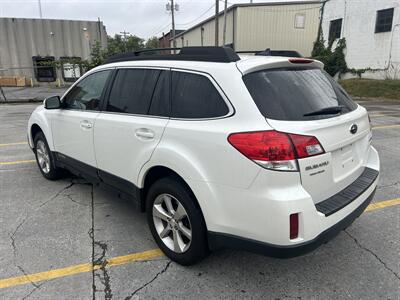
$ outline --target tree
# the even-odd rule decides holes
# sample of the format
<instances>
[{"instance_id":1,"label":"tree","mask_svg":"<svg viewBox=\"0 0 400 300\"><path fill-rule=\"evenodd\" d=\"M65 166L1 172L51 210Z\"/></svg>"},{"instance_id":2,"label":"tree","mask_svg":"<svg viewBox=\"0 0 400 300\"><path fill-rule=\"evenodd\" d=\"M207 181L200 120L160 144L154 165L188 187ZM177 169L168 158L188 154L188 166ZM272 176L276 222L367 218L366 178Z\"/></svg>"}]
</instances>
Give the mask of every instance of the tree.
<instances>
[{"instance_id":1,"label":"tree","mask_svg":"<svg viewBox=\"0 0 400 300\"><path fill-rule=\"evenodd\" d=\"M159 39L156 37L154 36L150 38L146 41L145 46L146 49L153 49L161 47L159 45Z\"/></svg>"}]
</instances>

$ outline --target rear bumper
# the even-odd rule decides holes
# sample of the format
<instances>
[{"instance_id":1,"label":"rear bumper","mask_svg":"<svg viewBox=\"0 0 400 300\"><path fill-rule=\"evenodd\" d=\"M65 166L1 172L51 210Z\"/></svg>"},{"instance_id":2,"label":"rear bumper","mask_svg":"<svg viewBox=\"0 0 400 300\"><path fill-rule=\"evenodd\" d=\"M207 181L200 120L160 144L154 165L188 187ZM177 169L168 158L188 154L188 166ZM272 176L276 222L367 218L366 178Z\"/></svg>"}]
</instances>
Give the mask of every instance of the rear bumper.
<instances>
[{"instance_id":1,"label":"rear bumper","mask_svg":"<svg viewBox=\"0 0 400 300\"><path fill-rule=\"evenodd\" d=\"M373 199L376 189L374 189L372 193L354 210L348 215L337 223L332 226L321 233L315 238L302 243L286 246L275 245L250 239L240 237L228 234L214 232L208 231L208 240L210 249L213 250L220 248L231 248L244 250L269 256L280 258L288 258L302 255L312 251L317 248L322 244L326 243L337 235L343 230L353 223L354 220L359 217Z\"/></svg>"}]
</instances>

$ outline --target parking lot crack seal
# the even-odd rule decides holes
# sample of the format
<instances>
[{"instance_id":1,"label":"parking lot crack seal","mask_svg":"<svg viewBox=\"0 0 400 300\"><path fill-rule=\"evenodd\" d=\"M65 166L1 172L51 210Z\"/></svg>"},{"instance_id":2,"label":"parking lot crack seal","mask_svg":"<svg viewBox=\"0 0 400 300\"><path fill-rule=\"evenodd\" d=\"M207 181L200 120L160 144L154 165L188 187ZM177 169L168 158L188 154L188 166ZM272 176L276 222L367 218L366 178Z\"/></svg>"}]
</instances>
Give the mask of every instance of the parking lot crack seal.
<instances>
[{"instance_id":1,"label":"parking lot crack seal","mask_svg":"<svg viewBox=\"0 0 400 300\"><path fill-rule=\"evenodd\" d=\"M95 240L95 233L94 210L94 188L92 184L91 197L91 228L89 231L89 235L91 239L92 243L92 299L95 300L96 298L96 294L99 290L97 289L96 282L97 278L103 286L104 298L108 300L112 299L112 291L110 283L110 277L106 268L108 263L106 259L106 255L108 246L106 242L98 241ZM96 252L100 249L99 253Z\"/></svg>"},{"instance_id":2,"label":"parking lot crack seal","mask_svg":"<svg viewBox=\"0 0 400 300\"><path fill-rule=\"evenodd\" d=\"M73 199L71 194L65 194L65 198L66 197L72 202L82 206L86 206L87 207L92 205L88 205L80 202Z\"/></svg>"},{"instance_id":3,"label":"parking lot crack seal","mask_svg":"<svg viewBox=\"0 0 400 300\"><path fill-rule=\"evenodd\" d=\"M44 206L49 202L55 199L61 194L65 191L69 189L73 186L75 185L75 183L72 179L69 185L68 185L60 190L53 196L48 200L42 203L39 207L40 208Z\"/></svg>"},{"instance_id":4,"label":"parking lot crack seal","mask_svg":"<svg viewBox=\"0 0 400 300\"><path fill-rule=\"evenodd\" d=\"M346 230L343 231L355 242L358 247L374 256L384 267L386 269L392 273L398 280L400 280L400 276L387 265L378 255L371 250L362 245L361 244L357 239Z\"/></svg>"},{"instance_id":5,"label":"parking lot crack seal","mask_svg":"<svg viewBox=\"0 0 400 300\"><path fill-rule=\"evenodd\" d=\"M35 287L26 295L22 298L22 300L26 300L27 299L39 289L40 289L41 285L42 284L38 285L36 286L38 287Z\"/></svg>"},{"instance_id":6,"label":"parking lot crack seal","mask_svg":"<svg viewBox=\"0 0 400 300\"><path fill-rule=\"evenodd\" d=\"M144 284L138 288L131 294L125 298L125 300L129 300L141 290L143 289L154 282L158 277L167 271L172 262L173 261L168 261L168 262L163 269L159 272L149 281Z\"/></svg>"},{"instance_id":7,"label":"parking lot crack seal","mask_svg":"<svg viewBox=\"0 0 400 300\"><path fill-rule=\"evenodd\" d=\"M377 187L378 190L384 188L392 187L398 185L400 182L400 181L399 181L386 185L381 185Z\"/></svg>"}]
</instances>

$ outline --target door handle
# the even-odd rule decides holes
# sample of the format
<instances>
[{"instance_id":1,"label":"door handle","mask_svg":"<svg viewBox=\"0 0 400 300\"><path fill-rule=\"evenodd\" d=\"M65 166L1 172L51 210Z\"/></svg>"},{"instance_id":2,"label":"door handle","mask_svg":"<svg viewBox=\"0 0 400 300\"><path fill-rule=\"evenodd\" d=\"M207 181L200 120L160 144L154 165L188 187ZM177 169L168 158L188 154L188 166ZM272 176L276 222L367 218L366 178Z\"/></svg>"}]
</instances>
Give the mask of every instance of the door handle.
<instances>
[{"instance_id":1,"label":"door handle","mask_svg":"<svg viewBox=\"0 0 400 300\"><path fill-rule=\"evenodd\" d=\"M87 129L91 129L93 125L92 124L92 123L87 120L83 120L85 121L81 121L80 124L81 127Z\"/></svg>"},{"instance_id":2,"label":"door handle","mask_svg":"<svg viewBox=\"0 0 400 300\"><path fill-rule=\"evenodd\" d=\"M135 132L136 137L144 139L153 139L155 135L153 131L149 129L145 128L139 128L141 129L137 129Z\"/></svg>"}]
</instances>

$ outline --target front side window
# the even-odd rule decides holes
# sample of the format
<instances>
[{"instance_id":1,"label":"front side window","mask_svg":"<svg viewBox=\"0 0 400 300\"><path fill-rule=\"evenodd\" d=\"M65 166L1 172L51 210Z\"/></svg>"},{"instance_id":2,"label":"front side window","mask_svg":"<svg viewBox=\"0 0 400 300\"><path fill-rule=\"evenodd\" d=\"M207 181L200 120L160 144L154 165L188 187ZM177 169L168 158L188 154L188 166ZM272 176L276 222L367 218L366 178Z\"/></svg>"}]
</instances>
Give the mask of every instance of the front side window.
<instances>
[{"instance_id":1,"label":"front side window","mask_svg":"<svg viewBox=\"0 0 400 300\"><path fill-rule=\"evenodd\" d=\"M394 8L388 8L390 9L386 9L377 11L377 16L376 20L375 33L385 32L389 32L392 30L392 26L393 18Z\"/></svg>"},{"instance_id":2,"label":"front side window","mask_svg":"<svg viewBox=\"0 0 400 300\"><path fill-rule=\"evenodd\" d=\"M208 78L202 75L184 72L178 72L174 71L172 74L172 88L171 95L172 109L171 116L175 118L215 118L224 116L228 114L229 110L225 102L217 90Z\"/></svg>"},{"instance_id":3,"label":"front side window","mask_svg":"<svg viewBox=\"0 0 400 300\"><path fill-rule=\"evenodd\" d=\"M147 115L149 110L156 84L162 71L160 70L146 69L119 69L115 79L110 94L106 110L112 112L127 113L132 114Z\"/></svg>"},{"instance_id":4,"label":"front side window","mask_svg":"<svg viewBox=\"0 0 400 300\"><path fill-rule=\"evenodd\" d=\"M274 69L270 70L265 70L248 74L243 77L244 82L259 110L264 117L279 120L296 121L322 119L337 116L338 112L330 114L313 114L311 113L334 107L341 107L340 115L349 112L357 108L357 106L342 88L325 71L318 69Z\"/></svg>"},{"instance_id":5,"label":"front side window","mask_svg":"<svg viewBox=\"0 0 400 300\"><path fill-rule=\"evenodd\" d=\"M112 70L103 70L89 75L76 84L68 93L63 100L63 107L68 109L89 110L98 110L102 93L105 87L108 78Z\"/></svg>"},{"instance_id":6,"label":"front side window","mask_svg":"<svg viewBox=\"0 0 400 300\"><path fill-rule=\"evenodd\" d=\"M332 41L341 37L342 21L342 19L335 19L337 20L333 20L330 22L329 35L329 41Z\"/></svg>"}]
</instances>

